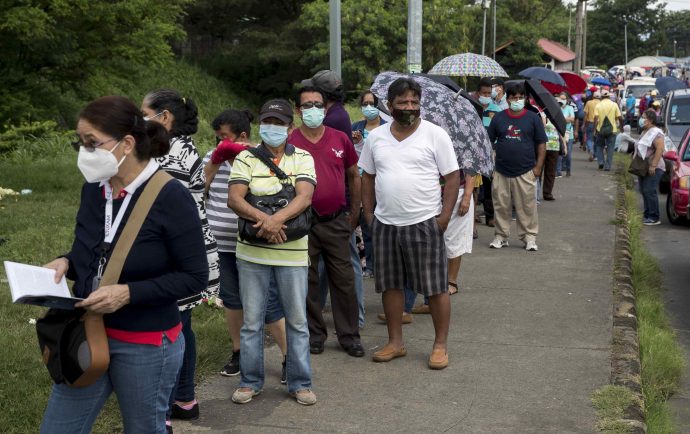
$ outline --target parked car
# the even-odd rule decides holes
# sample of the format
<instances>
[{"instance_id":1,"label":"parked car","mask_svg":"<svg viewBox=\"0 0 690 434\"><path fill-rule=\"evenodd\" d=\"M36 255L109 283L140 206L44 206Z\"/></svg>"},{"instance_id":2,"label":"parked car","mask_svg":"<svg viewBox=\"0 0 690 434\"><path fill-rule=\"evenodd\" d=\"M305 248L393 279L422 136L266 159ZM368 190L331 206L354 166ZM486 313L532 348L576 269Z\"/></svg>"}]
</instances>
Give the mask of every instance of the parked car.
<instances>
[{"instance_id":1,"label":"parked car","mask_svg":"<svg viewBox=\"0 0 690 434\"><path fill-rule=\"evenodd\" d=\"M674 148L678 149L678 145L685 132L690 126L690 89L683 89L669 92L665 97L662 104L662 117L661 122L664 133L672 143Z\"/></svg>"},{"instance_id":2,"label":"parked car","mask_svg":"<svg viewBox=\"0 0 690 434\"><path fill-rule=\"evenodd\" d=\"M678 149L664 152L663 157L666 161L671 162L670 179L670 190L667 196L666 207L667 217L672 224L679 225L688 223L688 214L690 183L690 129L686 129L684 134L679 143Z\"/></svg>"}]
</instances>

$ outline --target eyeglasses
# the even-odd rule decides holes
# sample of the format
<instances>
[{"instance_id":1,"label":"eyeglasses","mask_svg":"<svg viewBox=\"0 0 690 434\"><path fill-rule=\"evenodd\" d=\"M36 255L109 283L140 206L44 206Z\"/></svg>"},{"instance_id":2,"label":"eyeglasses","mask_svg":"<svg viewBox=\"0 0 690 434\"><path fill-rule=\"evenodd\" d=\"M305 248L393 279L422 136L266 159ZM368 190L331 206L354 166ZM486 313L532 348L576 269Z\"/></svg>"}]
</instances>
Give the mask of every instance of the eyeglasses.
<instances>
[{"instance_id":1,"label":"eyeglasses","mask_svg":"<svg viewBox=\"0 0 690 434\"><path fill-rule=\"evenodd\" d=\"M370 106L375 107L376 105L372 102L363 102L361 105L361 107L365 107Z\"/></svg>"},{"instance_id":2,"label":"eyeglasses","mask_svg":"<svg viewBox=\"0 0 690 434\"><path fill-rule=\"evenodd\" d=\"M91 141L87 141L87 143L83 142L80 137L77 136L75 141L71 142L72 147L77 151L82 147L88 152L94 152L96 148L97 148L107 143L118 140L120 139L113 138L103 141L99 142Z\"/></svg>"},{"instance_id":3,"label":"eyeglasses","mask_svg":"<svg viewBox=\"0 0 690 434\"><path fill-rule=\"evenodd\" d=\"M321 109L325 107L323 102L306 102L302 104L301 103L300 108L305 109L310 109L315 107Z\"/></svg>"}]
</instances>

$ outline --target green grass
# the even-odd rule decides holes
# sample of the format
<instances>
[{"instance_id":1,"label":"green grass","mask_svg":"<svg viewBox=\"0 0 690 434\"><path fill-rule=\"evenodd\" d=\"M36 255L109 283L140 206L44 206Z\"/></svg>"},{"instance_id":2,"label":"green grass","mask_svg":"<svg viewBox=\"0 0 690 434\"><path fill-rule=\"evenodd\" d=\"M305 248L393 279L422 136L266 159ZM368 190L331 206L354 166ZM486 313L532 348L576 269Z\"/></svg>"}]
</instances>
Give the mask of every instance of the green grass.
<instances>
[{"instance_id":1,"label":"green grass","mask_svg":"<svg viewBox=\"0 0 690 434\"><path fill-rule=\"evenodd\" d=\"M624 417L625 409L635 402L636 396L628 389L621 386L607 385L595 391L592 397L592 402L597 412L598 419L597 428L600 432L607 434L625 434L631 432L630 426L620 422Z\"/></svg>"},{"instance_id":2,"label":"green grass","mask_svg":"<svg viewBox=\"0 0 690 434\"><path fill-rule=\"evenodd\" d=\"M649 252L641 238L642 220L638 194L632 190L632 177L626 173L623 180L628 188L625 197L625 205L627 209L629 222L633 273L632 277L636 300L636 307L638 318L638 333L640 345L640 354L642 365L642 385L645 402L645 414L649 434L676 432L667 400L678 390L680 379L686 365L682 350L668 321L662 297L662 289L663 276L657 260ZM622 164L628 164L626 159Z\"/></svg>"},{"instance_id":3,"label":"green grass","mask_svg":"<svg viewBox=\"0 0 690 434\"><path fill-rule=\"evenodd\" d=\"M11 188L16 191L27 188L33 190L32 195L7 197L0 202L0 259L40 265L69 250L73 235L75 217L83 179L76 166L76 153L68 147L63 149L58 142L55 146L39 145L44 152L39 160L29 149L14 159L6 158L0 160L0 187ZM49 393L51 382L47 371L41 361L34 326L28 322L41 316L44 308L12 304L4 267L0 267L0 343L0 366L4 367L0 379L0 400L6 404L0 415L0 431L7 433L20 433L37 432ZM197 382L219 369L229 354L230 342L221 309L201 305L194 310L193 322L198 348ZM118 408L113 397L99 417L94 433L115 433L122 432Z\"/></svg>"}]
</instances>

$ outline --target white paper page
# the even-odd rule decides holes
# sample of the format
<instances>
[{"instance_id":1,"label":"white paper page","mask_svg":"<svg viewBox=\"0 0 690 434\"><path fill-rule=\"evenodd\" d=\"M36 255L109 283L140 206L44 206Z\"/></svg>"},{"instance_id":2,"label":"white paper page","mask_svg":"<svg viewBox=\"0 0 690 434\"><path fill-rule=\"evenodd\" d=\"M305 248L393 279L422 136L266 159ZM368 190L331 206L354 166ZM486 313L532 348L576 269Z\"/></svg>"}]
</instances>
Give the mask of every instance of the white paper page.
<instances>
[{"instance_id":1,"label":"white paper page","mask_svg":"<svg viewBox=\"0 0 690 434\"><path fill-rule=\"evenodd\" d=\"M54 282L55 270L31 265L17 263L8 261L4 261L4 265L12 295L13 302L24 296L48 296L71 297L64 275L59 284Z\"/></svg>"}]
</instances>

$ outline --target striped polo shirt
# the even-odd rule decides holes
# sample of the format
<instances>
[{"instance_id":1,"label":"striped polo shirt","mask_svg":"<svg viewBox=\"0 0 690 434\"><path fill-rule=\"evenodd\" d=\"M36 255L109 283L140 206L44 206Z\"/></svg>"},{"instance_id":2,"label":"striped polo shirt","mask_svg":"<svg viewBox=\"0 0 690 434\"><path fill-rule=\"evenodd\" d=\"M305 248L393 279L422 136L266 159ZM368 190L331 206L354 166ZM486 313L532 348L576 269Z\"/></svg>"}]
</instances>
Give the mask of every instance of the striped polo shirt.
<instances>
[{"instance_id":1,"label":"striped polo shirt","mask_svg":"<svg viewBox=\"0 0 690 434\"><path fill-rule=\"evenodd\" d=\"M236 247L238 227L237 222L237 216L232 209L227 206L228 194L228 183L230 178L231 166L229 162L224 161L220 166L214 178L211 183L206 201L206 210L208 222L211 230L215 236L219 252L230 252L234 254ZM210 150L203 159L204 166L210 162L213 150Z\"/></svg>"},{"instance_id":2,"label":"striped polo shirt","mask_svg":"<svg viewBox=\"0 0 690 434\"><path fill-rule=\"evenodd\" d=\"M308 266L308 235L300 239L280 244L269 245L253 244L237 239L236 257L246 261L265 265L288 266ZM247 185L251 193L257 196L269 195L278 193L282 188L278 178L271 172L269 168L248 151L243 151L235 159L230 176L229 184L241 183ZM295 185L297 181L305 181L316 185L316 179L314 161L310 153L287 143L285 153L277 164L289 177L291 183Z\"/></svg>"}]
</instances>

